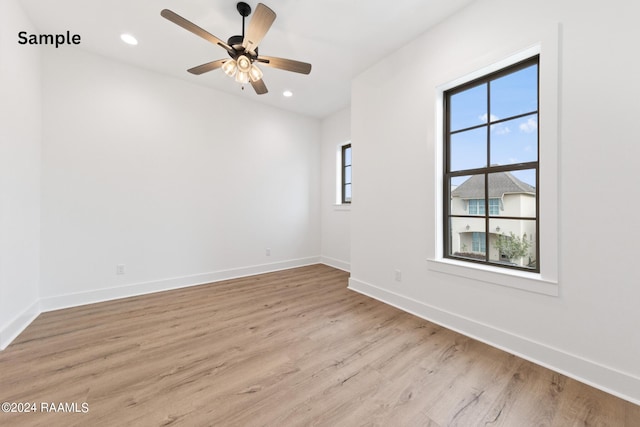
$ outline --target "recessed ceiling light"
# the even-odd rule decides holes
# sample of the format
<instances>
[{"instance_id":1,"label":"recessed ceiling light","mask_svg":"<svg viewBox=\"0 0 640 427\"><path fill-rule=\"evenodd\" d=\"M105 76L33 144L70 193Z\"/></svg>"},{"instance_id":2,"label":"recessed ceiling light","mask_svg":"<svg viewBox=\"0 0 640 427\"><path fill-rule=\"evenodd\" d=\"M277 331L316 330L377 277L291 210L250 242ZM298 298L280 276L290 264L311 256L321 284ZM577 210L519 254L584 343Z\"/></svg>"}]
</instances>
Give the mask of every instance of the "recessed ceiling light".
<instances>
[{"instance_id":1,"label":"recessed ceiling light","mask_svg":"<svg viewBox=\"0 0 640 427\"><path fill-rule=\"evenodd\" d=\"M125 33L120 36L122 41L130 45L137 45L138 43L137 39L133 36Z\"/></svg>"},{"instance_id":2,"label":"recessed ceiling light","mask_svg":"<svg viewBox=\"0 0 640 427\"><path fill-rule=\"evenodd\" d=\"M283 96L286 97L292 97L293 95L293 94L290 90L286 90L283 92Z\"/></svg>"}]
</instances>

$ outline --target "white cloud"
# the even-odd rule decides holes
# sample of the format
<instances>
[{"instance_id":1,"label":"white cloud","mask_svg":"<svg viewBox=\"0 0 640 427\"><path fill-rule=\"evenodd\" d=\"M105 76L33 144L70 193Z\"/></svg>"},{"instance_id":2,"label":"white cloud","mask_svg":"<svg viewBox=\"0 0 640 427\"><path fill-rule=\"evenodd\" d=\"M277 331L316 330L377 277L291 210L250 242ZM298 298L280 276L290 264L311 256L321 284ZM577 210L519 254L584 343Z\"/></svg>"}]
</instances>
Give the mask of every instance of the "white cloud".
<instances>
[{"instance_id":1,"label":"white cloud","mask_svg":"<svg viewBox=\"0 0 640 427\"><path fill-rule=\"evenodd\" d=\"M496 133L498 135L505 135L511 132L510 128L502 123L499 124L491 125L491 131ZM490 116L486 113L485 113L477 118L483 123L487 123L487 117L491 123L499 120L498 116L491 114Z\"/></svg>"},{"instance_id":2,"label":"white cloud","mask_svg":"<svg viewBox=\"0 0 640 427\"><path fill-rule=\"evenodd\" d=\"M509 127L505 126L502 124L496 124L498 125L493 125L491 126L491 130L495 132L498 135L505 135L510 133L511 131Z\"/></svg>"},{"instance_id":3,"label":"white cloud","mask_svg":"<svg viewBox=\"0 0 640 427\"><path fill-rule=\"evenodd\" d=\"M487 113L484 113L484 114L478 117L481 122L485 123L487 122L487 118L489 117ZM492 114L490 116L490 121L493 122L499 120L499 117L496 116Z\"/></svg>"},{"instance_id":4,"label":"white cloud","mask_svg":"<svg viewBox=\"0 0 640 427\"><path fill-rule=\"evenodd\" d=\"M529 118L526 123L521 123L519 126L520 131L527 133L531 133L536 131L537 129L537 122L534 118Z\"/></svg>"}]
</instances>

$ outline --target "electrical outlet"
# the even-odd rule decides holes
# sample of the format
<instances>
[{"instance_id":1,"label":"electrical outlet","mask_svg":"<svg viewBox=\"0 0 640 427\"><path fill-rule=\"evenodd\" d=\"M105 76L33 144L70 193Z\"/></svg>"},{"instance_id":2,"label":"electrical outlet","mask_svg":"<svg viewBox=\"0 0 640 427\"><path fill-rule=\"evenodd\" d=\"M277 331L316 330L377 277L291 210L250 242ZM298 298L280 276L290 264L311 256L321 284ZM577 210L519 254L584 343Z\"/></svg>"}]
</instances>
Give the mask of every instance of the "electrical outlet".
<instances>
[{"instance_id":1,"label":"electrical outlet","mask_svg":"<svg viewBox=\"0 0 640 427\"><path fill-rule=\"evenodd\" d=\"M118 264L116 267L116 274L119 275L124 275L125 273L125 265L123 264Z\"/></svg>"},{"instance_id":2,"label":"electrical outlet","mask_svg":"<svg viewBox=\"0 0 640 427\"><path fill-rule=\"evenodd\" d=\"M402 281L402 274L400 270L395 270L395 281L400 282Z\"/></svg>"},{"instance_id":3,"label":"electrical outlet","mask_svg":"<svg viewBox=\"0 0 640 427\"><path fill-rule=\"evenodd\" d=\"M265 251L266 256L271 256L271 250L270 248L266 248Z\"/></svg>"}]
</instances>

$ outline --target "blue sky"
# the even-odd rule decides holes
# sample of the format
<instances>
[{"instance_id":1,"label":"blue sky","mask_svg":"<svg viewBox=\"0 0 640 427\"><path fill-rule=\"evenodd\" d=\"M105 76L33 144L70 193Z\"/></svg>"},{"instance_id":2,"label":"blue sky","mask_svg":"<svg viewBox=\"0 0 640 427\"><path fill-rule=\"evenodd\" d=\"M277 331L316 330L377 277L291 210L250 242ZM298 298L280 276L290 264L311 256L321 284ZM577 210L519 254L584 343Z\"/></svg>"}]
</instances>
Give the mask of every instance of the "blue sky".
<instances>
[{"instance_id":1,"label":"blue sky","mask_svg":"<svg viewBox=\"0 0 640 427\"><path fill-rule=\"evenodd\" d=\"M450 104L451 112L451 130L454 131L482 124L491 123L511 117L537 110L537 64L500 78L491 82L490 91L491 103L487 112L487 84L483 84L451 96ZM491 141L490 164L506 165L537 160L538 114L531 114L523 117L494 124L490 126ZM487 134L486 127L461 132L451 136L451 170L462 170L486 166ZM521 180L535 186L535 171L521 171L513 173ZM458 185L465 180L458 179L452 183Z\"/></svg>"}]
</instances>

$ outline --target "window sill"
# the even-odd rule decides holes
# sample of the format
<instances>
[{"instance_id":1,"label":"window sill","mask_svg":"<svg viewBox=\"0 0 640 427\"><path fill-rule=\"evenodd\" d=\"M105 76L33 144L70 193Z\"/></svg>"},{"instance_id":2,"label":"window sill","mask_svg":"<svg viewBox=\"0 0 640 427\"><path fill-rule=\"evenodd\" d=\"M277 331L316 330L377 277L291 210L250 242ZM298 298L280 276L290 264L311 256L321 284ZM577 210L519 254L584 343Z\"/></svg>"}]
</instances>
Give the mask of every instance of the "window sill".
<instances>
[{"instance_id":1,"label":"window sill","mask_svg":"<svg viewBox=\"0 0 640 427\"><path fill-rule=\"evenodd\" d=\"M477 280L488 283L527 291L552 296L559 296L559 287L557 281L546 280L542 278L541 274L512 270L508 270L497 267L472 264L454 260L444 259L428 259L427 262L429 270L435 271L446 274Z\"/></svg>"},{"instance_id":2,"label":"window sill","mask_svg":"<svg viewBox=\"0 0 640 427\"><path fill-rule=\"evenodd\" d=\"M334 204L334 211L350 211L351 209L351 204Z\"/></svg>"}]
</instances>

